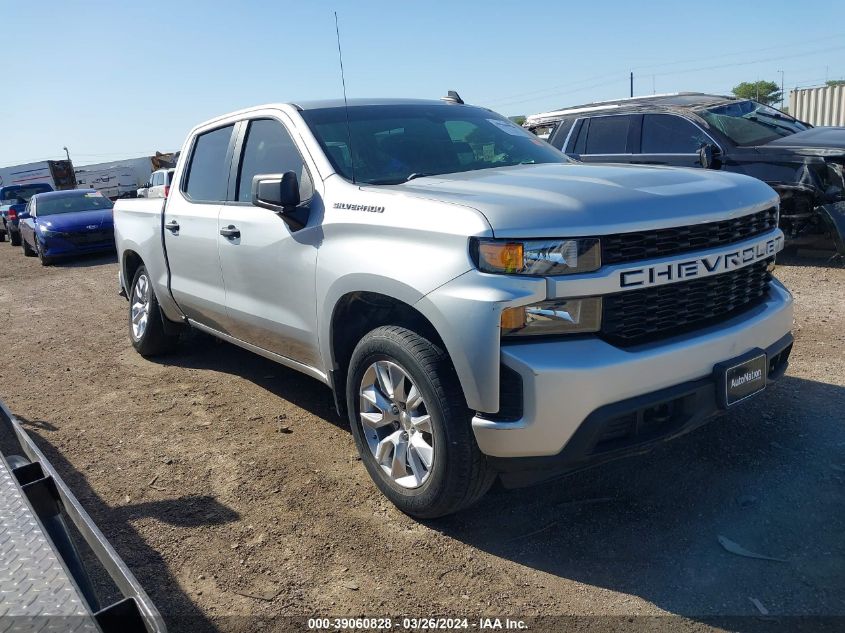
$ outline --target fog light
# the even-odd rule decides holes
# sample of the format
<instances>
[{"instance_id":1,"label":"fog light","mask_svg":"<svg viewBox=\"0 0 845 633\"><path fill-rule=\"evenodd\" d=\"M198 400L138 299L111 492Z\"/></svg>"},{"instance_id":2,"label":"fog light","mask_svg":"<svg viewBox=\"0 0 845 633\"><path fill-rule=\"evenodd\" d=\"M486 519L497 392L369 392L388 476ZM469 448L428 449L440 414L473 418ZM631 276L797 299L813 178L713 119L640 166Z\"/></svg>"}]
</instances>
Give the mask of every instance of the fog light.
<instances>
[{"instance_id":1,"label":"fog light","mask_svg":"<svg viewBox=\"0 0 845 633\"><path fill-rule=\"evenodd\" d=\"M575 299L557 299L519 308L509 308L503 311L501 320L503 336L511 337L524 336L552 335L595 332L599 330L601 325L601 308L602 304L600 296Z\"/></svg>"}]
</instances>

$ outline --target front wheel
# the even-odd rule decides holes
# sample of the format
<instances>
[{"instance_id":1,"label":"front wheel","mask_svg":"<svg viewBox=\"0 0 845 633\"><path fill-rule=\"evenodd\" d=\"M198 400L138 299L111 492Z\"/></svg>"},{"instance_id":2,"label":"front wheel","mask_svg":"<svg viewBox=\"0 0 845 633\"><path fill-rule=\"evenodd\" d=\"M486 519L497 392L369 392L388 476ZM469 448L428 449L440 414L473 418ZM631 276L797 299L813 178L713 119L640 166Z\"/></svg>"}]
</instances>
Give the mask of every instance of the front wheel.
<instances>
[{"instance_id":1,"label":"front wheel","mask_svg":"<svg viewBox=\"0 0 845 633\"><path fill-rule=\"evenodd\" d=\"M36 251L31 248L28 243L24 238L22 244L23 254L27 257L32 257L36 255Z\"/></svg>"},{"instance_id":2,"label":"front wheel","mask_svg":"<svg viewBox=\"0 0 845 633\"><path fill-rule=\"evenodd\" d=\"M37 256L42 266L49 266L53 264L53 259L45 255L43 249L36 236L35 241L35 245L34 252ZM25 251L26 253L26 246Z\"/></svg>"},{"instance_id":3,"label":"front wheel","mask_svg":"<svg viewBox=\"0 0 845 633\"><path fill-rule=\"evenodd\" d=\"M149 274L144 266L140 266L136 272L131 285L129 300L129 332L133 347L143 356L148 357L163 354L172 350L178 342L178 336L170 335L165 332L163 319Z\"/></svg>"},{"instance_id":4,"label":"front wheel","mask_svg":"<svg viewBox=\"0 0 845 633\"><path fill-rule=\"evenodd\" d=\"M477 501L489 488L495 476L477 446L470 424L470 417L455 373L447 354L436 344L410 330L397 326L385 326L373 330L360 341L352 354L347 379L347 403L353 435L364 465L380 490L403 512L417 518L434 518L453 513Z\"/></svg>"}]
</instances>

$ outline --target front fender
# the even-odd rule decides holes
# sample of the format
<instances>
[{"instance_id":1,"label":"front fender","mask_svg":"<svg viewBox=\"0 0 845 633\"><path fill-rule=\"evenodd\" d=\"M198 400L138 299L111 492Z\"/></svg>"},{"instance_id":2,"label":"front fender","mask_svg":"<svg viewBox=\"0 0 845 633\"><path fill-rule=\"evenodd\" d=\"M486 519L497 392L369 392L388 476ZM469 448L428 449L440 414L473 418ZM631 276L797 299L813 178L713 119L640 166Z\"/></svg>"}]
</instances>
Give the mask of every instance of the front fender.
<instances>
[{"instance_id":1,"label":"front fender","mask_svg":"<svg viewBox=\"0 0 845 633\"><path fill-rule=\"evenodd\" d=\"M495 414L499 409L499 387L501 338L500 323L502 310L506 307L547 299L547 279L539 278L484 274L474 269L428 293L413 306L431 322L441 337L459 378L468 406L473 410Z\"/></svg>"}]
</instances>

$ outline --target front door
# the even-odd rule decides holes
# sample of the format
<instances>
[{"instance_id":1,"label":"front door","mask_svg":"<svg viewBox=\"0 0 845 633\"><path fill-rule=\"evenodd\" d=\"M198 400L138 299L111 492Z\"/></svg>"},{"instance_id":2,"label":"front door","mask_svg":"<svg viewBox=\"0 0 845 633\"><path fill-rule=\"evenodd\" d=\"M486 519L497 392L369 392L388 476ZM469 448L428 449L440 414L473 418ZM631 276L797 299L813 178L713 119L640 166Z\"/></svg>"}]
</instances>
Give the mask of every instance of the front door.
<instances>
[{"instance_id":1,"label":"front door","mask_svg":"<svg viewBox=\"0 0 845 633\"><path fill-rule=\"evenodd\" d=\"M227 328L231 335L264 349L311 366L318 366L315 281L317 252L322 236L320 226L313 224L315 212L305 228L294 233L274 211L251 205L252 178L258 174L279 174L293 170L299 179L303 204L316 205L309 173L295 144L283 123L273 118L250 120L244 130L245 136L240 144L234 200L221 208L218 224L218 241L221 267L226 290Z\"/></svg>"}]
</instances>

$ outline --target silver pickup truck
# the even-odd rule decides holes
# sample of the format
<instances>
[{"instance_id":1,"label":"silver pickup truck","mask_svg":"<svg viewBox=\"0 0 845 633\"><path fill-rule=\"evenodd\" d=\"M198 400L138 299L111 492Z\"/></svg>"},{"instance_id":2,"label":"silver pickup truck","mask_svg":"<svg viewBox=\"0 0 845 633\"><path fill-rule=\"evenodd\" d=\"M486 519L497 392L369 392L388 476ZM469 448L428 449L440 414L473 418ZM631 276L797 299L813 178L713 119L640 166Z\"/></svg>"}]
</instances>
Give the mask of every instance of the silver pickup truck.
<instances>
[{"instance_id":1,"label":"silver pickup truck","mask_svg":"<svg viewBox=\"0 0 845 633\"><path fill-rule=\"evenodd\" d=\"M654 167L580 165L498 114L454 100L378 100L276 104L239 111L196 126L185 141L167 200L118 200L114 210L121 290L129 298L129 335L142 356L171 350L185 326L196 328L312 376L331 387L339 414L347 415L363 463L382 492L405 513L422 518L449 514L477 500L499 476L507 486L522 485L648 448L694 428L713 415L753 395L784 373L791 346L792 298L772 274L776 254L783 246L776 192L758 180L728 173Z\"/></svg>"}]
</instances>

